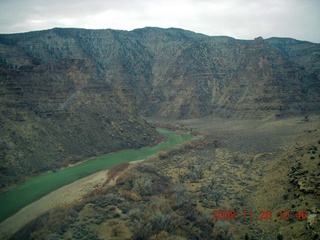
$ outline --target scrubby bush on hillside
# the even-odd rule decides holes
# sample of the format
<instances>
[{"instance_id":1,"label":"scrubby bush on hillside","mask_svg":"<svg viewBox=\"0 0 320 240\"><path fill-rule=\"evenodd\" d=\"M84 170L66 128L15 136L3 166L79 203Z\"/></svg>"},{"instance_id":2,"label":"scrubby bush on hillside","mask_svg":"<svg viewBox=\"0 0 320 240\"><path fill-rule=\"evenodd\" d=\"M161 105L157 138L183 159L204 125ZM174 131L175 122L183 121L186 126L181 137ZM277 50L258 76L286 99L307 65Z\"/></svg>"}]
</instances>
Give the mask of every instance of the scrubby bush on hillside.
<instances>
[{"instance_id":1,"label":"scrubby bush on hillside","mask_svg":"<svg viewBox=\"0 0 320 240\"><path fill-rule=\"evenodd\" d=\"M112 227L111 234L112 237L124 237L125 233L129 232L128 231L128 229L124 223L124 222L117 220L113 220L109 222L109 225Z\"/></svg>"},{"instance_id":2,"label":"scrubby bush on hillside","mask_svg":"<svg viewBox=\"0 0 320 240\"><path fill-rule=\"evenodd\" d=\"M133 180L132 181L133 184L132 191L143 196L149 196L157 194L163 194L164 192L167 188L169 186L170 180L169 178L161 174L155 167L155 165L147 164L141 164L136 167L137 173L137 178Z\"/></svg>"},{"instance_id":3,"label":"scrubby bush on hillside","mask_svg":"<svg viewBox=\"0 0 320 240\"><path fill-rule=\"evenodd\" d=\"M243 164L245 161L245 157L238 154L237 154L233 156L232 157L231 162L234 163L239 164Z\"/></svg>"},{"instance_id":4,"label":"scrubby bush on hillside","mask_svg":"<svg viewBox=\"0 0 320 240\"><path fill-rule=\"evenodd\" d=\"M187 188L181 184L177 183L171 186L170 190L171 195L172 203L173 208L181 208L179 207L186 205L189 201L190 203L190 198L187 194Z\"/></svg>"},{"instance_id":5,"label":"scrubby bush on hillside","mask_svg":"<svg viewBox=\"0 0 320 240\"><path fill-rule=\"evenodd\" d=\"M129 212L128 216L129 220L128 223L131 230L134 234L134 239L147 239L152 236L161 232L162 231L169 233L173 233L178 227L178 220L176 216L172 210L167 200L161 196L157 198L152 198L149 204L144 204L138 205L133 209Z\"/></svg>"},{"instance_id":6,"label":"scrubby bush on hillside","mask_svg":"<svg viewBox=\"0 0 320 240\"><path fill-rule=\"evenodd\" d=\"M192 182L196 182L204 177L205 172L206 170L210 170L213 163L213 162L207 159L203 158L202 159L198 158L193 158L188 161L187 162L187 167L189 170L189 178Z\"/></svg>"}]
</instances>

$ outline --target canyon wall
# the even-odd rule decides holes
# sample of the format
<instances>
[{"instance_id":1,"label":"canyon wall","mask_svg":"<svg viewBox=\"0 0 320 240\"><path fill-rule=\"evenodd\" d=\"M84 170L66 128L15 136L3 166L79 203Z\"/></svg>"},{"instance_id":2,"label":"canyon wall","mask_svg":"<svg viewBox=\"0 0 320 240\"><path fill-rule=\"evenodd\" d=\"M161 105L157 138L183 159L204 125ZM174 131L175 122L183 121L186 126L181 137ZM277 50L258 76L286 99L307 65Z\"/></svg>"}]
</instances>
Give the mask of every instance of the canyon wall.
<instances>
[{"instance_id":1,"label":"canyon wall","mask_svg":"<svg viewBox=\"0 0 320 240\"><path fill-rule=\"evenodd\" d=\"M162 137L140 116L180 119L193 118L214 115L225 117L258 118L277 117L316 113L320 113L320 44L282 38L242 40L222 36L212 37L180 29L143 28L131 31L68 29L55 28L48 30L17 34L0 34L0 128L1 132L0 151L2 188L31 175L58 168L106 152L129 148L137 148L151 144Z\"/></svg>"}]
</instances>

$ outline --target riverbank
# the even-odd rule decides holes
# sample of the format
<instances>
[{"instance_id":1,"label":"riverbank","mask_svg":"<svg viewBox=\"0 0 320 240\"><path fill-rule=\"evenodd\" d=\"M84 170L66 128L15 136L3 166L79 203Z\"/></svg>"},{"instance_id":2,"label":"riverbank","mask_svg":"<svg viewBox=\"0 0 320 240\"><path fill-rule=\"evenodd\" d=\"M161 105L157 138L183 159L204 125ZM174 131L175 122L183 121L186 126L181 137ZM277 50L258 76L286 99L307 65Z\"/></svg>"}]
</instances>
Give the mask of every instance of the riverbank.
<instances>
[{"instance_id":1,"label":"riverbank","mask_svg":"<svg viewBox=\"0 0 320 240\"><path fill-rule=\"evenodd\" d=\"M108 174L109 170L104 170L78 180L70 184L64 186L52 192L38 200L28 205L15 214L4 221L0 223L0 239L7 239L29 222L35 219L46 212L58 207L70 204L77 201L80 201L85 195L102 186L108 181L108 186L112 186L115 182L118 176L111 176L109 180ZM125 172L137 164L145 160L145 159L129 163L129 167L123 172L119 173L121 174Z\"/></svg>"},{"instance_id":2,"label":"riverbank","mask_svg":"<svg viewBox=\"0 0 320 240\"><path fill-rule=\"evenodd\" d=\"M69 168L63 169L59 171L35 177L26 181L14 189L0 194L0 221L2 221L14 214L24 207L28 205L53 191L58 189L77 180L93 174L97 172L111 168L122 162L130 162L144 159L161 151L169 149L184 142L193 138L193 136L188 134L181 134L163 129L156 129L162 134L166 136L166 141L154 146L137 149L133 149L110 153L82 163Z\"/></svg>"},{"instance_id":3,"label":"riverbank","mask_svg":"<svg viewBox=\"0 0 320 240\"><path fill-rule=\"evenodd\" d=\"M104 170L81 179L60 188L52 192L38 200L28 205L15 214L4 221L0 225L0 239L7 239L20 229L26 224L42 214L54 208L68 204L81 199L84 195L97 188L101 186L107 180L107 176L108 170Z\"/></svg>"},{"instance_id":4,"label":"riverbank","mask_svg":"<svg viewBox=\"0 0 320 240\"><path fill-rule=\"evenodd\" d=\"M3 239L3 236L7 236L16 231L28 222L45 212L53 208L79 200L86 194L107 181L107 170L120 163L125 162L139 161L159 152L171 148L192 138L192 135L175 133L162 129L157 130L166 136L166 141L151 147L147 147L135 150L127 150L108 154L97 158L54 173L40 176L29 180L15 189L0 195L0 210L2 223L0 225L0 238Z\"/></svg>"}]
</instances>

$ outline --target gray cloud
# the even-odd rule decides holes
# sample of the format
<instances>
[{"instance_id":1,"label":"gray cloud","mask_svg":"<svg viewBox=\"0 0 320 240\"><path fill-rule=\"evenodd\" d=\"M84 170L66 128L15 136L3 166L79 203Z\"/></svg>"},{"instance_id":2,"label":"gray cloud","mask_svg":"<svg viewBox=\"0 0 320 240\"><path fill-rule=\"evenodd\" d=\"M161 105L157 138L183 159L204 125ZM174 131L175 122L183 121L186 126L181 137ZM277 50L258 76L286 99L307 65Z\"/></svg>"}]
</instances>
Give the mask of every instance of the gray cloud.
<instances>
[{"instance_id":1,"label":"gray cloud","mask_svg":"<svg viewBox=\"0 0 320 240\"><path fill-rule=\"evenodd\" d=\"M0 0L0 33L6 33L21 32L59 27L76 27L97 29L108 28L130 30L147 26L170 27L178 27L210 35L226 35L243 39L252 39L258 36L266 38L274 36L289 37L316 42L320 42L320 33L318 24L320 20L320 1L316 0L203 0L88 0L9 0Z\"/></svg>"}]
</instances>

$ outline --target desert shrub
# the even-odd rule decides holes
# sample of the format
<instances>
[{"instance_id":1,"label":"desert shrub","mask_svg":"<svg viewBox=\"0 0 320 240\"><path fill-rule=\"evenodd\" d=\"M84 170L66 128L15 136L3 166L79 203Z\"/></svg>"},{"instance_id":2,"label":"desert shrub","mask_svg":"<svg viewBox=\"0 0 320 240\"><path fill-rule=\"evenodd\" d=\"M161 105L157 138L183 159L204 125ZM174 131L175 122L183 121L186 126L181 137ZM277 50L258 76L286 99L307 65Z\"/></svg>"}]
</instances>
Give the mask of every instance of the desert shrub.
<instances>
[{"instance_id":1,"label":"desert shrub","mask_svg":"<svg viewBox=\"0 0 320 240\"><path fill-rule=\"evenodd\" d=\"M216 190L212 190L212 192L210 194L215 202L217 207L218 205L219 207L219 203L223 198L223 194L222 190L218 189L214 189Z\"/></svg>"},{"instance_id":2,"label":"desert shrub","mask_svg":"<svg viewBox=\"0 0 320 240\"><path fill-rule=\"evenodd\" d=\"M228 236L229 227L226 221L217 221L214 226L213 229L213 235L214 239L219 239L224 240L231 239Z\"/></svg>"},{"instance_id":3,"label":"desert shrub","mask_svg":"<svg viewBox=\"0 0 320 240\"><path fill-rule=\"evenodd\" d=\"M165 151L161 151L155 155L161 160L163 160L169 157L168 153Z\"/></svg>"},{"instance_id":4,"label":"desert shrub","mask_svg":"<svg viewBox=\"0 0 320 240\"><path fill-rule=\"evenodd\" d=\"M132 191L140 195L141 196L150 196L154 194L162 194L166 190L169 185L170 181L171 181L170 178L163 175L156 169L155 165L145 164L141 164L141 166L137 166L137 178L133 180L132 181Z\"/></svg>"},{"instance_id":5,"label":"desert shrub","mask_svg":"<svg viewBox=\"0 0 320 240\"><path fill-rule=\"evenodd\" d=\"M141 195L142 196L148 196L152 195L154 191L153 192L153 187L152 180L147 176L143 176L135 180L134 185L132 189L132 191L133 191Z\"/></svg>"},{"instance_id":6,"label":"desert shrub","mask_svg":"<svg viewBox=\"0 0 320 240\"><path fill-rule=\"evenodd\" d=\"M155 174L159 171L156 168L154 164L142 163L140 165L139 163L136 167L136 170L141 173L144 173Z\"/></svg>"},{"instance_id":7,"label":"desert shrub","mask_svg":"<svg viewBox=\"0 0 320 240\"><path fill-rule=\"evenodd\" d=\"M172 148L167 151L167 153L169 157L172 156L173 156L181 152L181 149L177 146L176 146Z\"/></svg>"},{"instance_id":8,"label":"desert shrub","mask_svg":"<svg viewBox=\"0 0 320 240\"><path fill-rule=\"evenodd\" d=\"M110 194L103 195L100 197L95 201L93 202L96 204L100 207L105 207L111 205L115 205L121 202L121 200L117 195L113 193L108 193Z\"/></svg>"},{"instance_id":9,"label":"desert shrub","mask_svg":"<svg viewBox=\"0 0 320 240\"><path fill-rule=\"evenodd\" d=\"M289 194L285 193L284 195L283 193L283 198L284 200L288 200L289 198Z\"/></svg>"},{"instance_id":10,"label":"desert shrub","mask_svg":"<svg viewBox=\"0 0 320 240\"><path fill-rule=\"evenodd\" d=\"M146 239L152 235L152 228L151 224L149 220L150 216L147 212L143 212L143 209L138 208L140 207L136 207L130 211L128 215L129 221L128 225L131 231L134 235L134 239Z\"/></svg>"},{"instance_id":11,"label":"desert shrub","mask_svg":"<svg viewBox=\"0 0 320 240\"><path fill-rule=\"evenodd\" d=\"M78 203L80 204L75 204L73 209L78 212L80 212L83 208L85 205L84 203Z\"/></svg>"},{"instance_id":12,"label":"desert shrub","mask_svg":"<svg viewBox=\"0 0 320 240\"><path fill-rule=\"evenodd\" d=\"M125 233L129 231L129 230L125 224L124 223L124 222L117 220L111 220L109 223L110 226L112 226L111 235L113 237L122 237L126 234Z\"/></svg>"},{"instance_id":13,"label":"desert shrub","mask_svg":"<svg viewBox=\"0 0 320 240\"><path fill-rule=\"evenodd\" d=\"M125 173L127 174L123 174L118 177L116 181L116 186L119 187L120 187L125 190L130 190L132 189L134 185L134 181L138 178L140 177L140 175L136 169L130 169L130 170Z\"/></svg>"},{"instance_id":14,"label":"desert shrub","mask_svg":"<svg viewBox=\"0 0 320 240\"><path fill-rule=\"evenodd\" d=\"M125 199L131 201L129 200L134 201L135 201L139 199L139 196L135 193L131 191L125 191L123 195L124 195Z\"/></svg>"},{"instance_id":15,"label":"desert shrub","mask_svg":"<svg viewBox=\"0 0 320 240\"><path fill-rule=\"evenodd\" d=\"M201 188L202 194L207 200L211 201L213 200L215 202L216 206L219 206L220 201L223 199L223 188L219 185L215 185L212 187L209 186L211 185L203 185L205 186ZM207 187L208 186L210 187Z\"/></svg>"},{"instance_id":16,"label":"desert shrub","mask_svg":"<svg viewBox=\"0 0 320 240\"><path fill-rule=\"evenodd\" d=\"M234 155L231 160L232 163L241 164L245 161L245 158L242 156L238 155Z\"/></svg>"},{"instance_id":17,"label":"desert shrub","mask_svg":"<svg viewBox=\"0 0 320 240\"><path fill-rule=\"evenodd\" d=\"M210 181L205 187L211 190L214 189L215 186L217 186L217 179L216 181L215 177L212 177Z\"/></svg>"},{"instance_id":18,"label":"desert shrub","mask_svg":"<svg viewBox=\"0 0 320 240\"><path fill-rule=\"evenodd\" d=\"M284 239L283 235L279 234L277 236L277 240L283 240Z\"/></svg>"},{"instance_id":19,"label":"desert shrub","mask_svg":"<svg viewBox=\"0 0 320 240\"><path fill-rule=\"evenodd\" d=\"M155 212L152 217L151 222L152 229L157 232L165 231L169 233L172 233L175 229L177 225L178 222L172 211L168 212L162 212L158 210L158 211Z\"/></svg>"},{"instance_id":20,"label":"desert shrub","mask_svg":"<svg viewBox=\"0 0 320 240\"><path fill-rule=\"evenodd\" d=\"M174 166L178 169L179 172L184 166L183 161L181 158L182 157L177 156L175 158L174 156L172 163L173 161Z\"/></svg>"},{"instance_id":21,"label":"desert shrub","mask_svg":"<svg viewBox=\"0 0 320 240\"><path fill-rule=\"evenodd\" d=\"M180 236L186 237L188 239L217 239L212 237L212 229L213 227L212 222L210 218L206 218L196 210L192 211L191 210L191 215L186 212L184 213L182 222L181 222L179 231L176 234Z\"/></svg>"},{"instance_id":22,"label":"desert shrub","mask_svg":"<svg viewBox=\"0 0 320 240\"><path fill-rule=\"evenodd\" d=\"M176 215L173 211L167 199L161 196L157 197L152 197L147 204L143 204L137 205L129 212L128 216L129 222L128 224L136 239L147 239L152 236L161 232L162 231L169 233L173 233L178 227L179 221Z\"/></svg>"},{"instance_id":23,"label":"desert shrub","mask_svg":"<svg viewBox=\"0 0 320 240\"><path fill-rule=\"evenodd\" d=\"M90 239L94 240L99 239L97 233L94 231L90 229L89 229L88 225L84 224L79 224L81 225L77 225L74 227L73 234L72 238L75 239Z\"/></svg>"},{"instance_id":24,"label":"desert shrub","mask_svg":"<svg viewBox=\"0 0 320 240\"><path fill-rule=\"evenodd\" d=\"M174 208L179 208L184 205L188 202L190 198L187 195L187 188L184 186L180 184L174 184L171 188L170 190L171 194L172 204Z\"/></svg>"},{"instance_id":25,"label":"desert shrub","mask_svg":"<svg viewBox=\"0 0 320 240\"><path fill-rule=\"evenodd\" d=\"M180 172L178 173L179 183L184 183L189 177L189 172L183 171L184 172Z\"/></svg>"},{"instance_id":26,"label":"desert shrub","mask_svg":"<svg viewBox=\"0 0 320 240\"><path fill-rule=\"evenodd\" d=\"M204 166L202 165L193 165L191 169L190 170L190 178L193 182L197 182L196 181L203 178L204 176Z\"/></svg>"},{"instance_id":27,"label":"desert shrub","mask_svg":"<svg viewBox=\"0 0 320 240\"><path fill-rule=\"evenodd\" d=\"M196 158L191 158L187 163L187 167L189 170L189 179L194 182L196 182L204 177L205 170L208 169L208 161L204 159Z\"/></svg>"}]
</instances>

